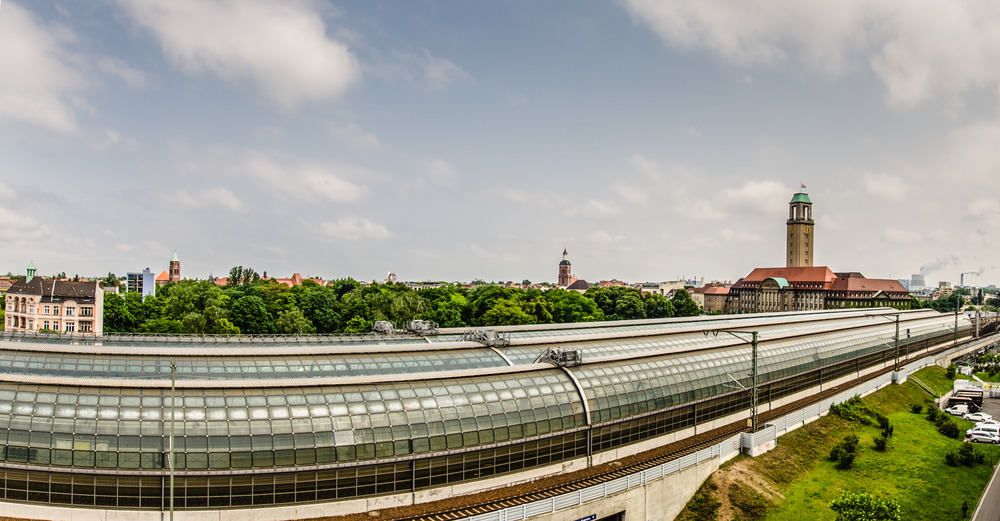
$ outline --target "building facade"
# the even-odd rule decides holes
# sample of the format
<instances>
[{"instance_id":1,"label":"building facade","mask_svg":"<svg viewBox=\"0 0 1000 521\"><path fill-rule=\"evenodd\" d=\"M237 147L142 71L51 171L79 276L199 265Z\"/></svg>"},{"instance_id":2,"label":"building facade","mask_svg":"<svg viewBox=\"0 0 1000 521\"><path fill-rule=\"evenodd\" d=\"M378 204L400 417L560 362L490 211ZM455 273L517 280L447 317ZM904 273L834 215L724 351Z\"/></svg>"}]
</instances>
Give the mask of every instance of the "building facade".
<instances>
[{"instance_id":1,"label":"building facade","mask_svg":"<svg viewBox=\"0 0 1000 521\"><path fill-rule=\"evenodd\" d=\"M807 194L803 193L795 193L789 204L789 217L787 221L787 242L786 267L813 267L814 222L812 212L812 203Z\"/></svg>"},{"instance_id":2,"label":"building facade","mask_svg":"<svg viewBox=\"0 0 1000 521\"><path fill-rule=\"evenodd\" d=\"M149 268L145 268L143 272L135 273L133 272L127 273L126 286L126 291L140 294L143 298L155 295L156 282L156 278Z\"/></svg>"},{"instance_id":3,"label":"building facade","mask_svg":"<svg viewBox=\"0 0 1000 521\"><path fill-rule=\"evenodd\" d=\"M6 307L4 314L5 330L13 332L37 332L43 330L69 334L101 335L103 331L103 299L104 293L98 282L74 282L44 279L33 275L34 270L30 269L31 276L23 277L13 284L4 296Z\"/></svg>"}]
</instances>

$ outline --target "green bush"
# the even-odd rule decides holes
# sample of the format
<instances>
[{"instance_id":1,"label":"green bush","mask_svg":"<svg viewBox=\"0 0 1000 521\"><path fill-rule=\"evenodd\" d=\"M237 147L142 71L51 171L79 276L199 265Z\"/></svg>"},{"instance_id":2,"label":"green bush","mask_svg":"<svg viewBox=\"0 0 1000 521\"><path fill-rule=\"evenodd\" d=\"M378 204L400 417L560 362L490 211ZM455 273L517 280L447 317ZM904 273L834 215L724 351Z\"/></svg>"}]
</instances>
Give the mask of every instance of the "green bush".
<instances>
[{"instance_id":1,"label":"green bush","mask_svg":"<svg viewBox=\"0 0 1000 521\"><path fill-rule=\"evenodd\" d=\"M836 468L844 470L852 468L854 460L856 456L855 453L845 452L841 457Z\"/></svg>"},{"instance_id":2,"label":"green bush","mask_svg":"<svg viewBox=\"0 0 1000 521\"><path fill-rule=\"evenodd\" d=\"M922 412L923 406L922 404L913 404L910 409L912 413L919 414Z\"/></svg>"},{"instance_id":3,"label":"green bush","mask_svg":"<svg viewBox=\"0 0 1000 521\"><path fill-rule=\"evenodd\" d=\"M877 451L884 452L887 448L887 444L888 440L886 436L881 436L874 439L874 447Z\"/></svg>"},{"instance_id":4,"label":"green bush","mask_svg":"<svg viewBox=\"0 0 1000 521\"><path fill-rule=\"evenodd\" d=\"M945 375L948 379L954 379L956 375L956 371L957 369L956 365L952 362L947 368Z\"/></svg>"},{"instance_id":5,"label":"green bush","mask_svg":"<svg viewBox=\"0 0 1000 521\"><path fill-rule=\"evenodd\" d=\"M926 418L930 421L935 421L943 414L935 407L928 407Z\"/></svg>"},{"instance_id":6,"label":"green bush","mask_svg":"<svg viewBox=\"0 0 1000 521\"><path fill-rule=\"evenodd\" d=\"M839 461L841 457L845 452L842 447L839 445L831 449L829 456L830 461Z\"/></svg>"},{"instance_id":7,"label":"green bush","mask_svg":"<svg viewBox=\"0 0 1000 521\"><path fill-rule=\"evenodd\" d=\"M956 467L961 465L970 467L985 463L985 455L980 451L975 448L972 444L966 443L961 446L958 451L950 451L945 454L945 462L950 466Z\"/></svg>"},{"instance_id":8,"label":"green bush","mask_svg":"<svg viewBox=\"0 0 1000 521\"><path fill-rule=\"evenodd\" d=\"M959 428L955 422L949 418L939 426L938 430L940 433L951 438L958 439L961 433Z\"/></svg>"},{"instance_id":9,"label":"green bush","mask_svg":"<svg viewBox=\"0 0 1000 521\"><path fill-rule=\"evenodd\" d=\"M879 415L865 404L858 395L851 398L839 404L834 404L830 406L830 414L840 417L848 421L854 421L868 425L877 425Z\"/></svg>"}]
</instances>

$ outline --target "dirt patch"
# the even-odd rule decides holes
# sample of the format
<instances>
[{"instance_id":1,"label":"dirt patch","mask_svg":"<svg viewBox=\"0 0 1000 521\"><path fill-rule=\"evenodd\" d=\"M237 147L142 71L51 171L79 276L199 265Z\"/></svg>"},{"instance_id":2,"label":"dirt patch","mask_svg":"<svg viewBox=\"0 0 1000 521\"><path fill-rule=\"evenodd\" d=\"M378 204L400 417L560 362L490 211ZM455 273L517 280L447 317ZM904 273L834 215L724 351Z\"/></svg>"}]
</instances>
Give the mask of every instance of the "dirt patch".
<instances>
[{"instance_id":1,"label":"dirt patch","mask_svg":"<svg viewBox=\"0 0 1000 521\"><path fill-rule=\"evenodd\" d=\"M696 495L698 505L703 507L694 510L688 508L678 517L678 521L698 521L709 519L725 521L762 519L769 507L779 504L785 497L765 477L754 469L750 459L740 458L717 470L701 488ZM705 505L711 505L711 510L704 508Z\"/></svg>"}]
</instances>

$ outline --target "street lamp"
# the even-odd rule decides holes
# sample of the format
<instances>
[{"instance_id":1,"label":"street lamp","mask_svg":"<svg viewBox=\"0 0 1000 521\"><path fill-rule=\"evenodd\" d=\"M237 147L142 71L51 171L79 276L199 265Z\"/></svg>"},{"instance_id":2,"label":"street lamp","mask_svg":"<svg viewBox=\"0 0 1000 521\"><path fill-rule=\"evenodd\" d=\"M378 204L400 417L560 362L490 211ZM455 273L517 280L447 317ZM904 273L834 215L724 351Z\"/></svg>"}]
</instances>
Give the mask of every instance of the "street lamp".
<instances>
[{"instance_id":1,"label":"street lamp","mask_svg":"<svg viewBox=\"0 0 1000 521\"><path fill-rule=\"evenodd\" d=\"M880 317L888 320L895 321L894 350L894 371L899 371L899 326L900 312L885 314L866 314L865 317Z\"/></svg>"},{"instance_id":2,"label":"street lamp","mask_svg":"<svg viewBox=\"0 0 1000 521\"><path fill-rule=\"evenodd\" d=\"M748 389L737 381L735 382L745 390L749 390L751 399L751 432L756 433L758 424L757 416L758 400L758 331L728 330L707 330L702 332L706 336L710 333L717 337L719 333L726 333L744 342L749 342L752 348L751 367L751 388Z\"/></svg>"}]
</instances>

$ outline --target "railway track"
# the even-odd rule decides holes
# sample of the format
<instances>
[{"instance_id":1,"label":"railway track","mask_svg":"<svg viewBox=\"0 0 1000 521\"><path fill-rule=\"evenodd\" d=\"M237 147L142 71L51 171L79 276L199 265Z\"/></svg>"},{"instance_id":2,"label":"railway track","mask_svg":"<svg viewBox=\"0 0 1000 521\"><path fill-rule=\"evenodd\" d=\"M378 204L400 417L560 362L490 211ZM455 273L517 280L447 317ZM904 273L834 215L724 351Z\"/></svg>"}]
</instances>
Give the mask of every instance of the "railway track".
<instances>
[{"instance_id":1,"label":"railway track","mask_svg":"<svg viewBox=\"0 0 1000 521\"><path fill-rule=\"evenodd\" d=\"M561 483L539 490L536 483L511 486L512 495L504 498L492 499L473 505L466 505L432 513L389 518L404 521L452 521L553 497L603 483L647 469L711 446L736 434L747 430L745 422L739 421L668 445L661 449L654 449L657 453L650 457L642 454L623 459L628 463L615 467L613 463L579 471L575 475L589 471L596 473L575 479L570 474L565 478L574 480L567 483ZM803 399L759 415L759 424L764 425L770 420L809 406L873 378L894 371L891 366L845 383ZM948 350L953 346L945 346L917 357L901 359L900 364L907 363ZM530 486L533 490L522 492L517 489ZM477 495L468 495L464 499L474 499Z\"/></svg>"}]
</instances>

